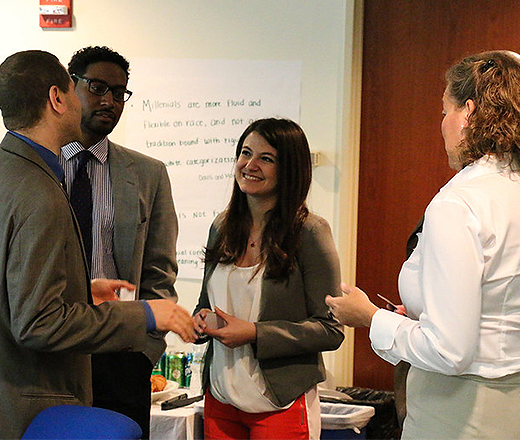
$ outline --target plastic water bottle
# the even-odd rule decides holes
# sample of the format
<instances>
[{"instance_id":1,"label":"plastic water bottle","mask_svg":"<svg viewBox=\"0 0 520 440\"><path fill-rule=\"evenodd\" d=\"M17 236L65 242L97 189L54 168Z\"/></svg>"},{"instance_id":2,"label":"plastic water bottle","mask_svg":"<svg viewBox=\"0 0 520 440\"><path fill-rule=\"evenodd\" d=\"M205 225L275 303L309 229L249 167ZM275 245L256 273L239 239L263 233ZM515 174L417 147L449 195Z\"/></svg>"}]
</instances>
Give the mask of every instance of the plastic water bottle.
<instances>
[{"instance_id":1,"label":"plastic water bottle","mask_svg":"<svg viewBox=\"0 0 520 440\"><path fill-rule=\"evenodd\" d=\"M207 344L199 344L201 345L193 344L193 354L191 368L190 394L195 395L200 395L202 392L202 385L201 381L202 377L202 362L203 358L206 348Z\"/></svg>"}]
</instances>

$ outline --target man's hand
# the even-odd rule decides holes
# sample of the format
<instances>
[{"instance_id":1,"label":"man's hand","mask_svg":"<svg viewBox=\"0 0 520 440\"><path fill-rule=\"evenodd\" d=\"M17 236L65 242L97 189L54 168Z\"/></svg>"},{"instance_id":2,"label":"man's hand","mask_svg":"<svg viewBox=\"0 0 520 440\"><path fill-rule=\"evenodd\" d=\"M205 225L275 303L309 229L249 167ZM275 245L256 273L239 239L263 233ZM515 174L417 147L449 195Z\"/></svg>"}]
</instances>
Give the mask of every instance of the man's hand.
<instances>
[{"instance_id":1,"label":"man's hand","mask_svg":"<svg viewBox=\"0 0 520 440\"><path fill-rule=\"evenodd\" d=\"M177 334L182 338L184 342L194 342L197 338L194 328L194 320L187 311L172 300L168 299L160 299L156 300L149 300L147 301L151 308L155 318L157 331L171 331Z\"/></svg>"},{"instance_id":2,"label":"man's hand","mask_svg":"<svg viewBox=\"0 0 520 440\"><path fill-rule=\"evenodd\" d=\"M373 315L379 308L372 303L364 292L358 288L348 286L342 282L341 287L344 294L342 297L334 297L327 295L325 301L332 313L341 323L350 327L370 327Z\"/></svg>"},{"instance_id":3,"label":"man's hand","mask_svg":"<svg viewBox=\"0 0 520 440\"><path fill-rule=\"evenodd\" d=\"M106 301L119 300L119 298L116 293L119 289L124 288L131 290L136 289L136 286L128 282L123 280L103 279L93 279L91 282L91 289L93 300L94 305L98 305Z\"/></svg>"}]
</instances>

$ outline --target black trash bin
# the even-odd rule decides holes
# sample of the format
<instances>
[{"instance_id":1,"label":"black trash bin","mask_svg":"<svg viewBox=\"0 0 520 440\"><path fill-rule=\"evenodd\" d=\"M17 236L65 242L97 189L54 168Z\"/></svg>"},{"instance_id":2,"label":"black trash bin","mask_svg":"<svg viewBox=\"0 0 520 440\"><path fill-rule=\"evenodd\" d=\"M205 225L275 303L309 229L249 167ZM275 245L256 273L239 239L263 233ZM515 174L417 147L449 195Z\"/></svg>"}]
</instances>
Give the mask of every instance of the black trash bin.
<instances>
[{"instance_id":1,"label":"black trash bin","mask_svg":"<svg viewBox=\"0 0 520 440\"><path fill-rule=\"evenodd\" d=\"M345 402L351 405L358 405L371 406L375 408L375 415L371 418L366 427L366 439L394 439L396 440L400 438L400 430L396 411L394 393L393 391L386 391L354 387L337 387L336 390L347 395ZM321 401L339 402L341 399L336 398L323 398L320 396Z\"/></svg>"}]
</instances>

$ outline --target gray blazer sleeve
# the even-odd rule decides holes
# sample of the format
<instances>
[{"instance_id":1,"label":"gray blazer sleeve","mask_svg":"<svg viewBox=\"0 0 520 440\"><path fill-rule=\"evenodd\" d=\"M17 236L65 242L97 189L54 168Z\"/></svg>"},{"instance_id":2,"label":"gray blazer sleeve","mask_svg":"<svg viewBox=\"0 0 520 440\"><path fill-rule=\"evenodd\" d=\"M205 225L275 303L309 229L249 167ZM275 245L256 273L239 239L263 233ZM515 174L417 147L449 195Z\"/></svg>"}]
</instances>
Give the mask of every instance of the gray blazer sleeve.
<instances>
[{"instance_id":1,"label":"gray blazer sleeve","mask_svg":"<svg viewBox=\"0 0 520 440\"><path fill-rule=\"evenodd\" d=\"M178 231L178 224L172 196L170 181L165 165L160 161L135 151L110 142L109 147L111 174L115 202L114 255L120 277L138 285L139 299L178 298L174 286L178 269L176 258L176 246ZM144 351L153 365L158 361L166 346L163 333L155 332L148 335L148 344Z\"/></svg>"},{"instance_id":2,"label":"gray blazer sleeve","mask_svg":"<svg viewBox=\"0 0 520 440\"><path fill-rule=\"evenodd\" d=\"M343 326L330 316L325 301L325 295L341 296L340 284L341 280L339 260L328 223L318 216L310 214L303 230L301 248L298 258L298 267L290 276L287 283L277 282L267 279L263 280L260 318L256 324L257 330L256 357L260 359L287 357L337 349L343 341Z\"/></svg>"},{"instance_id":3,"label":"gray blazer sleeve","mask_svg":"<svg viewBox=\"0 0 520 440\"><path fill-rule=\"evenodd\" d=\"M142 298L149 299L171 297L178 298L174 286L178 270L176 259L176 244L178 232L177 218L173 204L170 181L165 167L162 163L159 172L160 178L150 214L147 239L144 245L140 290Z\"/></svg>"},{"instance_id":4,"label":"gray blazer sleeve","mask_svg":"<svg viewBox=\"0 0 520 440\"><path fill-rule=\"evenodd\" d=\"M156 299L176 296L174 285L178 269L176 258L176 245L178 233L178 224L172 196L170 181L165 165L160 161L137 152L110 142L109 147L109 158L115 205L114 246L114 255L120 277L138 285L140 299Z\"/></svg>"}]
</instances>

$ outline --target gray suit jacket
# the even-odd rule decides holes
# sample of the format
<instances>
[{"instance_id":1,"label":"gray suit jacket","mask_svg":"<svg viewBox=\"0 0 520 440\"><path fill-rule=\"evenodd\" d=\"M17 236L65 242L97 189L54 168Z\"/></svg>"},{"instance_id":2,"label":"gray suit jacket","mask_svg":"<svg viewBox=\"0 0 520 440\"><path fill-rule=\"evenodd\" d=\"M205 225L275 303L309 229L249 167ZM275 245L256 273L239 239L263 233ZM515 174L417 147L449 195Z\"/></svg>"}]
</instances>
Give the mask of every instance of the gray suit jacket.
<instances>
[{"instance_id":1,"label":"gray suit jacket","mask_svg":"<svg viewBox=\"0 0 520 440\"><path fill-rule=\"evenodd\" d=\"M0 438L20 438L26 427L38 412L47 407L60 404L92 404L90 353L117 351L143 351L147 344L145 311L139 302L109 302L97 307L86 304L90 287L87 268L78 227L65 191L50 168L28 144L8 133L0 145Z\"/></svg>"},{"instance_id":2,"label":"gray suit jacket","mask_svg":"<svg viewBox=\"0 0 520 440\"><path fill-rule=\"evenodd\" d=\"M332 237L330 228L326 220L311 213L304 224L298 258L298 265L286 281L276 281L263 277L259 317L256 323L257 341L253 348L266 382L269 397L279 406L286 405L326 378L321 352L338 349L344 338L343 326L330 316L325 301L325 296L329 294L335 296L341 295L339 260ZM208 296L207 284L216 265L206 265L200 298L194 313L203 308L212 309ZM212 356L212 340L210 340L203 370L203 387L207 387L209 383L209 366ZM218 235L218 217L210 229L208 246L213 245Z\"/></svg>"},{"instance_id":3,"label":"gray suit jacket","mask_svg":"<svg viewBox=\"0 0 520 440\"><path fill-rule=\"evenodd\" d=\"M109 141L108 158L113 192L115 216L114 223L114 257L119 277L138 285L138 299L177 298L174 286L178 269L176 261L176 244L178 232L178 224L171 192L171 186L165 165L160 161ZM157 362L166 347L163 335L157 333L150 335L145 353L154 365Z\"/></svg>"}]
</instances>

